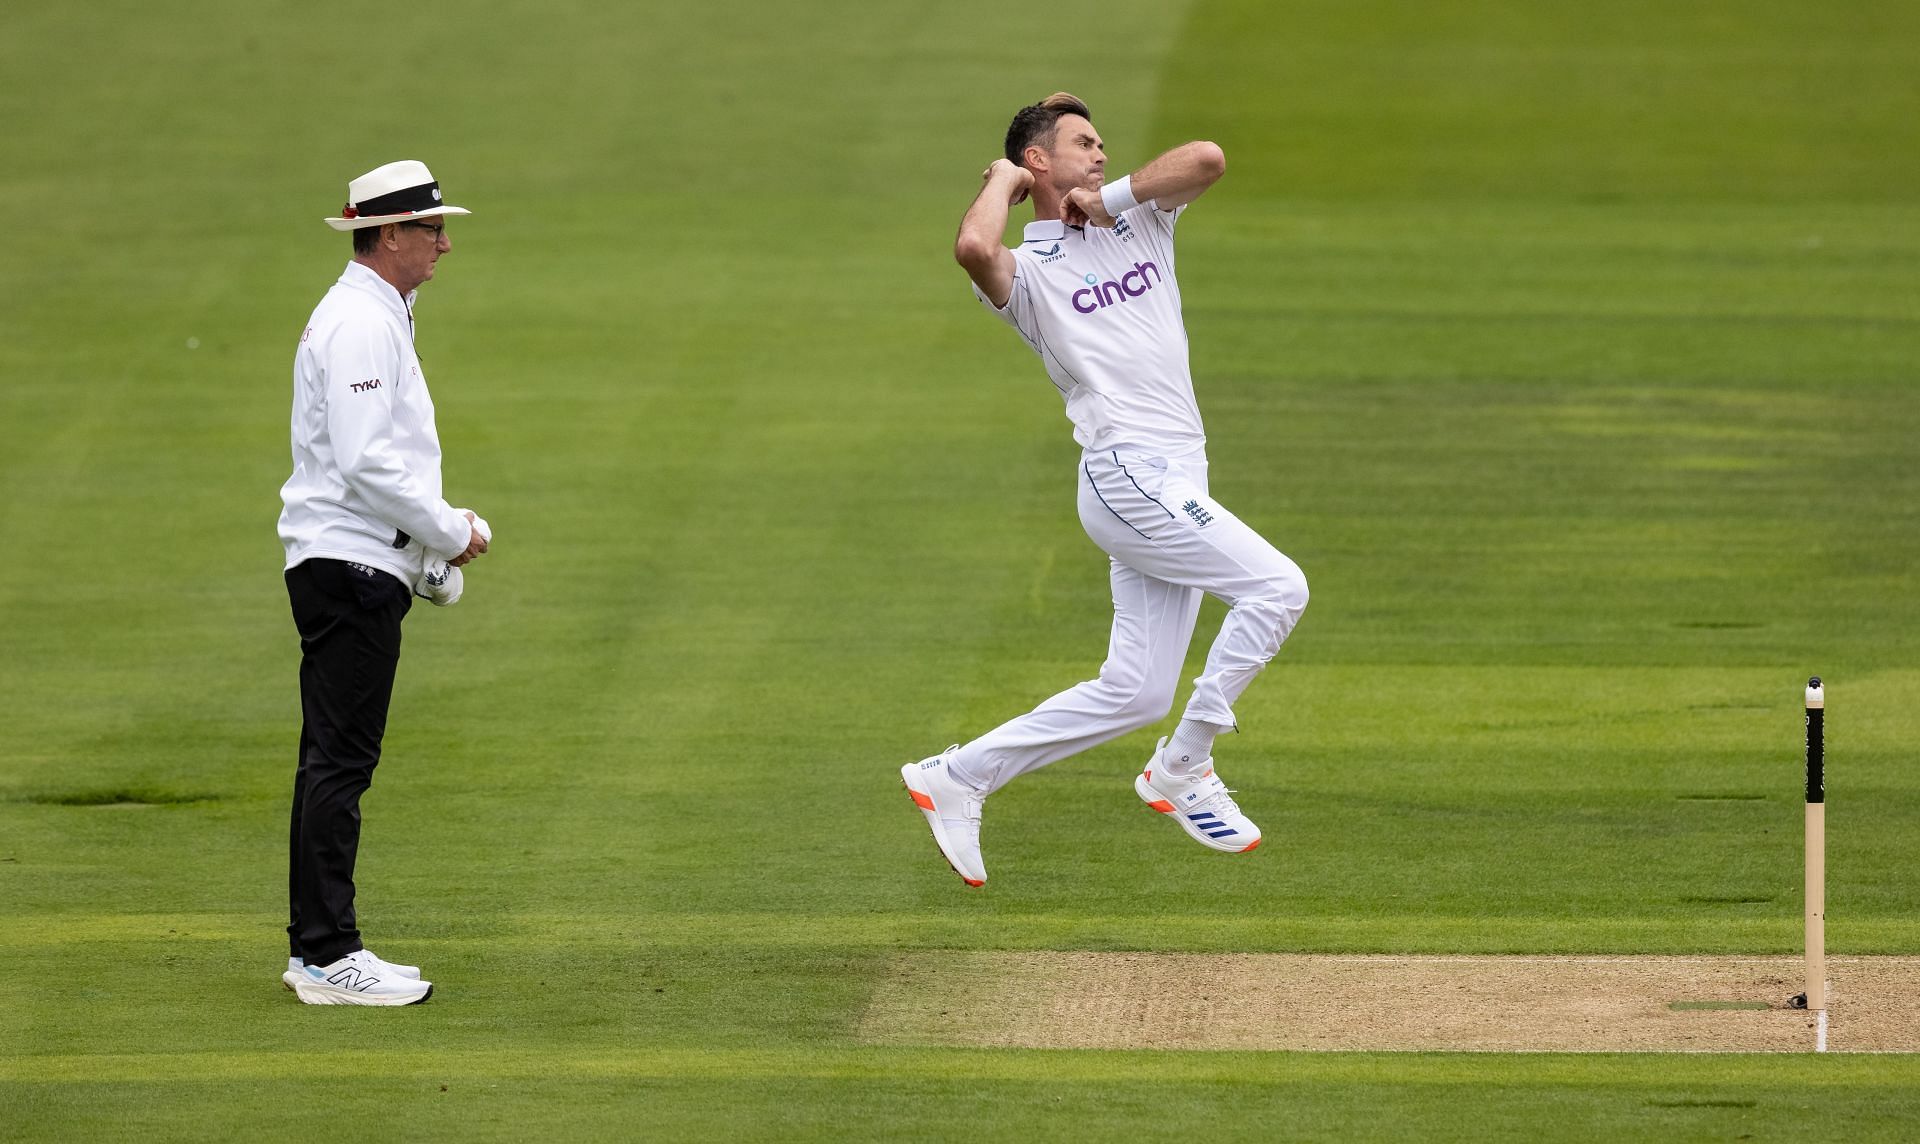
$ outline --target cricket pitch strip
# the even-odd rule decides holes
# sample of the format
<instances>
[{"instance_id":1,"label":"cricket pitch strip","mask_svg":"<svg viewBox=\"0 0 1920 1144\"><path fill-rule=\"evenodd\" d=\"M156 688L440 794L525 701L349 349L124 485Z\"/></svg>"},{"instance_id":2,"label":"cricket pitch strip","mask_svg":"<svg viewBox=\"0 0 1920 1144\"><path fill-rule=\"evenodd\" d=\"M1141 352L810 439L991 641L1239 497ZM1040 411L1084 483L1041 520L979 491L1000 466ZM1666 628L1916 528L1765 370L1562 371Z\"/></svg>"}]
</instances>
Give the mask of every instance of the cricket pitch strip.
<instances>
[{"instance_id":1,"label":"cricket pitch strip","mask_svg":"<svg viewBox=\"0 0 1920 1144\"><path fill-rule=\"evenodd\" d=\"M1789 997L1804 990L1804 959L1790 956L1382 956L1088 952L918 951L894 957L863 1018L858 1035L866 1043L893 1045L1064 1048L1330 1051L1807 1052L1816 1046L1817 1014L1788 1007ZM1827 1051L1920 1052L1920 956L1829 956Z\"/></svg>"}]
</instances>

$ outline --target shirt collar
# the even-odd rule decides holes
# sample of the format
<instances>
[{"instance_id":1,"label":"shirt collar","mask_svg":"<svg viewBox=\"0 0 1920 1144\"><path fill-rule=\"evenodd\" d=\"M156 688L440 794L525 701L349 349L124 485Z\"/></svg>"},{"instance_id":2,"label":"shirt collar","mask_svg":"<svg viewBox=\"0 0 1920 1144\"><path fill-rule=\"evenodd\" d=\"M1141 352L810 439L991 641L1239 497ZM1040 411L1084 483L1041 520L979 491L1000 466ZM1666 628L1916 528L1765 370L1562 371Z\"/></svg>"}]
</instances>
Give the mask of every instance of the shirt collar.
<instances>
[{"instance_id":1,"label":"shirt collar","mask_svg":"<svg viewBox=\"0 0 1920 1144\"><path fill-rule=\"evenodd\" d=\"M356 288L372 292L389 310L411 323L410 305L418 291L410 292L403 297L392 285L370 268L356 261L349 261L340 281Z\"/></svg>"},{"instance_id":2,"label":"shirt collar","mask_svg":"<svg viewBox=\"0 0 1920 1144\"><path fill-rule=\"evenodd\" d=\"M1068 229L1065 223L1058 219L1041 219L1026 224L1023 234L1024 241L1050 241L1064 238Z\"/></svg>"}]
</instances>

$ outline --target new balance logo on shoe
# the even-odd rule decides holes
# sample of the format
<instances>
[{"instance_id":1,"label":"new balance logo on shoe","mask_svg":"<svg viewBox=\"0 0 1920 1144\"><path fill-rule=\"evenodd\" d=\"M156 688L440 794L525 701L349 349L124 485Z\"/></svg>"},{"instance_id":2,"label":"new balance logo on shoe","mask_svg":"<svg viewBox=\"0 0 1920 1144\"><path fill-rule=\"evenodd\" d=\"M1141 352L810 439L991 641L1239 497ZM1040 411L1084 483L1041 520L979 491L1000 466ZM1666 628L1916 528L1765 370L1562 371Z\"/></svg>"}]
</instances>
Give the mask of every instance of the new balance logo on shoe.
<instances>
[{"instance_id":1,"label":"new balance logo on shoe","mask_svg":"<svg viewBox=\"0 0 1920 1144\"><path fill-rule=\"evenodd\" d=\"M363 991L378 983L381 978L364 972L356 966L349 965L343 967L330 976L322 977L321 972L318 968L309 968L309 973L314 977L324 979L327 983L343 988L358 991Z\"/></svg>"},{"instance_id":2,"label":"new balance logo on shoe","mask_svg":"<svg viewBox=\"0 0 1920 1144\"><path fill-rule=\"evenodd\" d=\"M413 967L397 967L384 962L365 950L360 950L326 966L304 965L298 975L289 970L290 983L300 1001L306 1004L327 1005L404 1006L423 1002L433 994L432 984L402 971Z\"/></svg>"}]
</instances>

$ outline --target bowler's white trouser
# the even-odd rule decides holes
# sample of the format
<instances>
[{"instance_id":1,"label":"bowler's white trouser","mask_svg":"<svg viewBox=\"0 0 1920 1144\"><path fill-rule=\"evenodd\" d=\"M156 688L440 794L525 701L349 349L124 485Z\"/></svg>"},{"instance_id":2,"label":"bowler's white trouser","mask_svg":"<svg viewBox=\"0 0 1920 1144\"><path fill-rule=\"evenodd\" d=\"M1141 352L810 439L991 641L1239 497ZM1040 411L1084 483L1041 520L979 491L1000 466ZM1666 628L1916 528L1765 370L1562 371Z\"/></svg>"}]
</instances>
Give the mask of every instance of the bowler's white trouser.
<instances>
[{"instance_id":1,"label":"bowler's white trouser","mask_svg":"<svg viewBox=\"0 0 1920 1144\"><path fill-rule=\"evenodd\" d=\"M961 747L952 772L993 791L1029 771L1162 720L1170 711L1204 592L1222 599L1230 608L1185 710L1185 717L1225 727L1235 726L1232 704L1279 649L1308 605L1308 590L1302 569L1207 494L1207 463L1203 452L1168 459L1121 451L1083 454L1079 478L1079 514L1086 533L1110 556L1114 617L1108 654L1097 678L1079 684Z\"/></svg>"}]
</instances>

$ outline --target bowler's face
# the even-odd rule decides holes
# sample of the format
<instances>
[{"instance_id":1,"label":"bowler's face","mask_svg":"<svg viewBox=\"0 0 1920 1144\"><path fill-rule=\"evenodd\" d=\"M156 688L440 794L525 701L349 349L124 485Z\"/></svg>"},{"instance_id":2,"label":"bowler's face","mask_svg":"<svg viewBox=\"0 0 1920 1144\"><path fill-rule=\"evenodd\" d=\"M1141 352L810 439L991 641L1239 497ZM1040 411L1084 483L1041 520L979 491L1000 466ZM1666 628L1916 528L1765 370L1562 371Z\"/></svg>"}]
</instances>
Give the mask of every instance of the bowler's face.
<instances>
[{"instance_id":1,"label":"bowler's face","mask_svg":"<svg viewBox=\"0 0 1920 1144\"><path fill-rule=\"evenodd\" d=\"M1049 155L1051 180L1061 190L1080 188L1091 190L1098 189L1104 180L1104 165L1106 161L1103 141L1089 120L1078 114L1063 114L1057 121L1053 147Z\"/></svg>"}]
</instances>

